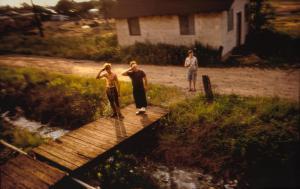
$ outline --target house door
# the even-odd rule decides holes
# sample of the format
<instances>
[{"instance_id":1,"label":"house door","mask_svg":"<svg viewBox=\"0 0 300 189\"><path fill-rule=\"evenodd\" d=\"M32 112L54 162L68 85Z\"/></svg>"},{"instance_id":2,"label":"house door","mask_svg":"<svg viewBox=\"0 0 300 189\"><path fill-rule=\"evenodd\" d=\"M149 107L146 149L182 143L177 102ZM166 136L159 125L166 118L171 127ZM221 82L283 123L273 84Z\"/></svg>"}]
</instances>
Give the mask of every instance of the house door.
<instances>
[{"instance_id":1,"label":"house door","mask_svg":"<svg viewBox=\"0 0 300 189\"><path fill-rule=\"evenodd\" d=\"M242 14L243 13L239 12L237 14L237 46L240 46L241 45L242 31Z\"/></svg>"}]
</instances>

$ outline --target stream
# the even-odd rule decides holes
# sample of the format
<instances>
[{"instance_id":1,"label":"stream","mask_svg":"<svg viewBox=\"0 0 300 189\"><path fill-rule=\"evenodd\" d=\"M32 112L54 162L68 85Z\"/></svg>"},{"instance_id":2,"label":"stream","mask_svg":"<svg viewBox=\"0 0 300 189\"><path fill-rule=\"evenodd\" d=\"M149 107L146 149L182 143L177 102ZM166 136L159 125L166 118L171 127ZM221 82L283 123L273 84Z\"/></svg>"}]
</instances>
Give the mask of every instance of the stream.
<instances>
[{"instance_id":1,"label":"stream","mask_svg":"<svg viewBox=\"0 0 300 189\"><path fill-rule=\"evenodd\" d=\"M22 116L8 117L9 112L6 112L1 115L5 125L5 123L12 125L18 129L23 129L28 131L39 135L43 138L49 138L54 140L64 135L70 131L57 127L51 127L45 124L43 124L39 122L29 120Z\"/></svg>"},{"instance_id":2,"label":"stream","mask_svg":"<svg viewBox=\"0 0 300 189\"><path fill-rule=\"evenodd\" d=\"M194 170L186 168L168 167L164 165L153 163L141 167L144 171L146 173L156 182L159 187L158 189L216 189L220 188L233 189L236 187L237 181L232 182L231 184L225 184L223 180L218 181L214 181L212 176L205 174L198 170ZM43 124L39 122L28 120L24 116L20 115L13 117L9 116L9 112L6 112L1 115L4 124L10 125L22 130L26 130L32 133L38 134L43 138L49 138L54 140L64 135L70 131L57 127L51 127L46 124Z\"/></svg>"}]
</instances>

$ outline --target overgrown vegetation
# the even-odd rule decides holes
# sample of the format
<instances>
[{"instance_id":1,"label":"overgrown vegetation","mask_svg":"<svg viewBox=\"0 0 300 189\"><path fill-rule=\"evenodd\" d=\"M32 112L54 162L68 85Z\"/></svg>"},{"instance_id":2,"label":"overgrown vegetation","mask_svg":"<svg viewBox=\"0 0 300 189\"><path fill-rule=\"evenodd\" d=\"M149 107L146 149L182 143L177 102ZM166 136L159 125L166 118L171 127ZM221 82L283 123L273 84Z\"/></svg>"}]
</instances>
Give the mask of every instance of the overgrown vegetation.
<instances>
[{"instance_id":1,"label":"overgrown vegetation","mask_svg":"<svg viewBox=\"0 0 300 189\"><path fill-rule=\"evenodd\" d=\"M25 117L53 125L69 128L75 128L84 124L92 121L101 116L110 114L110 107L107 101L105 90L105 84L103 80L98 80L91 78L85 78L55 73L51 73L34 69L1 67L0 72L0 106L2 111L7 111L14 112L16 107L20 107L25 111ZM181 97L181 92L177 88L161 87L156 85L150 85L148 92L149 104L166 105L170 102L170 97ZM121 106L127 105L133 102L131 91L132 89L131 84L127 82L121 82L121 91L120 98Z\"/></svg>"},{"instance_id":2,"label":"overgrown vegetation","mask_svg":"<svg viewBox=\"0 0 300 189\"><path fill-rule=\"evenodd\" d=\"M102 188L126 189L137 188L150 189L157 188L140 168L138 160L132 155L124 154L117 150L116 152L105 161L99 165L92 171L89 172L90 176L96 177L100 184Z\"/></svg>"},{"instance_id":3,"label":"overgrown vegetation","mask_svg":"<svg viewBox=\"0 0 300 189\"><path fill-rule=\"evenodd\" d=\"M66 36L50 37L42 38L35 36L27 36L21 37L13 35L2 38L0 38L0 52L5 53L13 53L33 55L51 56L60 57L79 59L104 60L119 60L119 50L117 46L117 40L116 35L112 34L105 34L107 35L99 36L94 35L90 36Z\"/></svg>"},{"instance_id":4,"label":"overgrown vegetation","mask_svg":"<svg viewBox=\"0 0 300 189\"><path fill-rule=\"evenodd\" d=\"M103 35L69 36L59 36L53 37L49 36L45 38L30 36L31 37L25 36L21 37L13 35L2 38L0 38L0 53L13 53L33 55L49 56L79 59L87 59L101 61L106 61L127 62L133 59L135 59L144 64L149 64L164 65L168 64L175 65L182 65L187 55L188 49L194 49L197 57L201 59L201 66L209 65L213 65L217 63L218 51L210 47L205 47L199 43L197 43L191 47L183 46L179 46L164 44L138 43L134 45L122 48L118 46L117 37L114 33L108 33Z\"/></svg>"},{"instance_id":5,"label":"overgrown vegetation","mask_svg":"<svg viewBox=\"0 0 300 189\"><path fill-rule=\"evenodd\" d=\"M178 65L183 65L185 59L187 55L187 51L190 49L194 49L194 53L201 61L201 66L207 65L211 66L218 63L217 56L218 58L218 51L210 47L205 47L199 43L195 43L195 45L189 47L185 46L180 46L165 44L153 44L149 43L137 43L134 45L126 47L121 50L121 58L125 61L131 60L133 59L144 64L167 65L165 64Z\"/></svg>"},{"instance_id":6,"label":"overgrown vegetation","mask_svg":"<svg viewBox=\"0 0 300 189\"><path fill-rule=\"evenodd\" d=\"M202 96L192 99L188 99L171 107L171 114L162 122L163 130L160 136L159 146L153 156L153 158L161 160L170 165L200 167L211 173L227 177L239 177L250 182L251 188L276 186L286 186L292 183L291 180L297 180L293 174L299 164L296 157L299 156L299 108L294 103L278 99L258 98L245 98L232 95L233 96L218 96L213 103L208 104ZM258 183L259 178L262 183Z\"/></svg>"},{"instance_id":7,"label":"overgrown vegetation","mask_svg":"<svg viewBox=\"0 0 300 189\"><path fill-rule=\"evenodd\" d=\"M44 139L40 136L38 134L32 133L24 129L18 129L14 127L8 126L2 126L1 132L0 135L0 139L2 139L15 146L27 152L33 148L38 146L44 142ZM1 123L3 121L1 120L0 120ZM0 157L1 159L1 154Z\"/></svg>"},{"instance_id":8,"label":"overgrown vegetation","mask_svg":"<svg viewBox=\"0 0 300 189\"><path fill-rule=\"evenodd\" d=\"M265 29L258 31L254 32L248 35L247 41L245 47L247 51L254 52L260 56L268 60L270 65L274 65L274 66L278 65L287 64L298 64L299 66L300 58L299 52L300 46L300 38L296 38L292 37L287 34L283 33L279 33L279 32L272 29Z\"/></svg>"}]
</instances>

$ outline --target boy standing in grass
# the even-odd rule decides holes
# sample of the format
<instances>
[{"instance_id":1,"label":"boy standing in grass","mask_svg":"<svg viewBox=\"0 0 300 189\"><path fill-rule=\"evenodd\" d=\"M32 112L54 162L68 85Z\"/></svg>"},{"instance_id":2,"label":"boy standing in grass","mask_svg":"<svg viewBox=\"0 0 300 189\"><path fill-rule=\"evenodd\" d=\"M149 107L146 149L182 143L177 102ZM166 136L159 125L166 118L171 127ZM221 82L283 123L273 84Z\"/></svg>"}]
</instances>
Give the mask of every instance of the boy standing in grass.
<instances>
[{"instance_id":1,"label":"boy standing in grass","mask_svg":"<svg viewBox=\"0 0 300 189\"><path fill-rule=\"evenodd\" d=\"M113 111L113 115L112 113L111 117L116 117L123 118L123 115L121 114L119 102L120 90L120 85L116 74L111 71L111 64L109 63L105 63L103 66L103 67L98 74L96 78L97 79L105 78L106 80L106 93L112 109ZM105 71L106 71L106 73L102 73Z\"/></svg>"},{"instance_id":2,"label":"boy standing in grass","mask_svg":"<svg viewBox=\"0 0 300 189\"><path fill-rule=\"evenodd\" d=\"M188 74L189 87L189 91L196 91L196 84L197 76L198 62L197 58L193 55L193 51L191 50L189 50L188 53L188 57L186 58L184 66L188 68ZM193 84L193 89L192 86L192 82Z\"/></svg>"},{"instance_id":3,"label":"boy standing in grass","mask_svg":"<svg viewBox=\"0 0 300 189\"><path fill-rule=\"evenodd\" d=\"M147 103L146 96L147 82L147 78L145 72L139 69L136 61L131 61L130 64L130 68L124 72L123 71L122 75L127 76L129 76L132 82L133 88L133 95L135 102L137 110L138 109L136 113L137 115L142 114L146 112Z\"/></svg>"}]
</instances>

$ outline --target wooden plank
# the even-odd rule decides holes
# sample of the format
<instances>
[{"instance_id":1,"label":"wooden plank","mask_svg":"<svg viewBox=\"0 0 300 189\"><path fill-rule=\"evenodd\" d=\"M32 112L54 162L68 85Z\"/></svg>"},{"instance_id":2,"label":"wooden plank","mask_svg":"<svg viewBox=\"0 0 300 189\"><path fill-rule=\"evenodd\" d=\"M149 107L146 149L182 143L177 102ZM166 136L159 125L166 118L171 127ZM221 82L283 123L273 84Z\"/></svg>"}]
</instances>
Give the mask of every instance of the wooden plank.
<instances>
[{"instance_id":1,"label":"wooden plank","mask_svg":"<svg viewBox=\"0 0 300 189\"><path fill-rule=\"evenodd\" d=\"M81 130L77 130L69 134L71 135L76 134L81 135L89 138L88 139L88 140L92 140L96 142L97 143L104 144L115 145L116 141L117 142L116 138L111 137L104 135L99 134L95 132L86 130L87 129L79 129Z\"/></svg>"},{"instance_id":2,"label":"wooden plank","mask_svg":"<svg viewBox=\"0 0 300 189\"><path fill-rule=\"evenodd\" d=\"M46 151L52 152L57 154L57 155L63 159L74 162L78 163L78 165L85 163L90 160L90 158L85 156L81 156L76 152L78 152L77 150L73 150L70 148L65 147L64 145L58 144L52 141L46 145L41 146L41 148L42 148Z\"/></svg>"},{"instance_id":3,"label":"wooden plank","mask_svg":"<svg viewBox=\"0 0 300 189\"><path fill-rule=\"evenodd\" d=\"M101 144L98 140L97 143L94 141L92 140L94 139L86 138L86 136L82 135L78 135L75 133L71 134L73 135L68 135L63 137L69 137L77 139L79 142L79 140L92 146L93 146L103 149L105 152L109 147L110 149L111 145L106 143L104 145L103 142Z\"/></svg>"},{"instance_id":4,"label":"wooden plank","mask_svg":"<svg viewBox=\"0 0 300 189\"><path fill-rule=\"evenodd\" d=\"M1 176L0 181L1 181L0 184L0 188L3 189L31 189L29 188L28 188L22 184L15 180L15 178L13 178L8 175L4 174L4 172L0 172L0 178Z\"/></svg>"},{"instance_id":5,"label":"wooden plank","mask_svg":"<svg viewBox=\"0 0 300 189\"><path fill-rule=\"evenodd\" d=\"M64 143L67 143L69 145L76 145L86 150L86 151L91 153L94 152L96 153L97 152L105 151L105 149L99 147L93 144L87 142L83 140L79 139L69 136L65 136L58 139Z\"/></svg>"},{"instance_id":6,"label":"wooden plank","mask_svg":"<svg viewBox=\"0 0 300 189\"><path fill-rule=\"evenodd\" d=\"M33 175L24 174L25 172L17 166L16 166L9 161L4 164L2 168L3 169L1 169L4 174L8 175L13 178L17 182L15 183L20 183L26 187L27 188L33 189L37 188L42 189L48 189L48 185L43 182L35 177L31 176Z\"/></svg>"},{"instance_id":7,"label":"wooden plank","mask_svg":"<svg viewBox=\"0 0 300 189\"><path fill-rule=\"evenodd\" d=\"M139 130L143 129L144 128L140 123L138 120L132 121L127 121L129 120L128 118L124 118L121 123L119 122L121 121L115 121L117 120L106 118L108 119L102 119L96 120L96 124L97 123L104 125L109 125L113 127L114 128L115 128L115 124L124 124L126 123L125 128L130 132L134 134L135 133Z\"/></svg>"},{"instance_id":8,"label":"wooden plank","mask_svg":"<svg viewBox=\"0 0 300 189\"><path fill-rule=\"evenodd\" d=\"M50 142L49 144L40 146L34 151L42 156L46 156L46 158L59 164L71 170L81 166L90 160L98 156L117 145L121 142L141 131L141 130L159 120L162 116L167 114L167 111L161 108L149 106L145 115L135 115L135 109L134 105L129 105L121 110L125 118L120 120L109 118L101 118L92 123L85 125L78 129L68 133L56 141Z\"/></svg>"},{"instance_id":9,"label":"wooden plank","mask_svg":"<svg viewBox=\"0 0 300 189\"><path fill-rule=\"evenodd\" d=\"M53 181L53 179L43 172L41 172L34 167L33 167L31 163L27 164L24 163L26 162L19 162L17 158L15 161L11 161L10 163L15 164L13 165L17 166L23 170L25 175L31 175L38 178L40 180L49 186L54 184L57 181Z\"/></svg>"},{"instance_id":10,"label":"wooden plank","mask_svg":"<svg viewBox=\"0 0 300 189\"><path fill-rule=\"evenodd\" d=\"M117 142L118 138L115 134L111 133L106 133L102 131L104 130L95 130L91 128L86 127L82 127L84 128L81 128L79 132L81 133L82 132L86 132L90 134L93 134L91 135L97 139L100 138L102 138L100 139L105 138L110 139L112 143L113 143Z\"/></svg>"},{"instance_id":11,"label":"wooden plank","mask_svg":"<svg viewBox=\"0 0 300 189\"><path fill-rule=\"evenodd\" d=\"M114 121L114 122L110 120L106 119L100 119L88 125L88 127L92 127L98 129L98 130L102 130L106 132L112 132L117 130L115 129L123 129L126 133L131 134L137 133L136 132L136 130L142 128L140 127L133 127L132 124L129 124L125 122L121 121Z\"/></svg>"},{"instance_id":12,"label":"wooden plank","mask_svg":"<svg viewBox=\"0 0 300 189\"><path fill-rule=\"evenodd\" d=\"M61 157L57 157L56 155L39 148L34 148L33 151L41 156L58 164L70 170L74 170L78 168L78 166L72 162L69 162L60 158Z\"/></svg>"},{"instance_id":13,"label":"wooden plank","mask_svg":"<svg viewBox=\"0 0 300 189\"><path fill-rule=\"evenodd\" d=\"M70 138L72 139L70 140L64 138L62 138L55 141L53 141L59 144L64 145L65 147L73 149L75 152L75 150L79 151L76 153L79 153L85 156L91 157L95 157L96 156L100 153L105 151L105 150L98 148L93 147L95 146L82 145L82 144L77 142L74 138ZM57 142L58 140L60 141L59 143Z\"/></svg>"},{"instance_id":14,"label":"wooden plank","mask_svg":"<svg viewBox=\"0 0 300 189\"><path fill-rule=\"evenodd\" d=\"M126 137L126 138L131 135L135 133L130 132L130 133L124 128L112 128L115 126L102 125L100 128L99 123L97 124L91 124L85 127L85 128L89 128L89 129L108 134L112 134L119 138L123 138Z\"/></svg>"},{"instance_id":15,"label":"wooden plank","mask_svg":"<svg viewBox=\"0 0 300 189\"><path fill-rule=\"evenodd\" d=\"M42 152L47 152L47 153L52 155L64 161L64 162L68 162L74 164L77 168L86 162L82 160L81 157L77 157L73 154L67 152L63 152L56 149L57 148L49 147L49 146L46 148L39 148L37 149L44 151ZM63 167L63 164L59 164L62 165ZM68 168L67 166L66 168Z\"/></svg>"},{"instance_id":16,"label":"wooden plank","mask_svg":"<svg viewBox=\"0 0 300 189\"><path fill-rule=\"evenodd\" d=\"M85 134L86 133L79 133L81 134L75 133L71 132L73 133L68 133L68 136L71 136L75 138L82 139L82 140L87 142L88 143L93 144L98 147L103 148L105 150L106 150L114 146L114 144L111 144L104 141L102 141L98 139L91 138L90 136Z\"/></svg>"},{"instance_id":17,"label":"wooden plank","mask_svg":"<svg viewBox=\"0 0 300 189\"><path fill-rule=\"evenodd\" d=\"M130 123L126 121L122 121L120 124L120 122L108 119L101 119L94 122L95 125L101 125L101 128L108 130L114 130L122 128L123 129L130 135L132 135L144 128L141 125L137 126L136 125L138 124L134 123ZM107 129L108 128L110 129Z\"/></svg>"},{"instance_id":18,"label":"wooden plank","mask_svg":"<svg viewBox=\"0 0 300 189\"><path fill-rule=\"evenodd\" d=\"M10 161L6 164L11 165L12 165L20 169L21 174L22 174L27 177L31 177L34 178L45 185L49 186L54 183L52 183L47 175L42 174L36 170L34 170L34 168L27 165L24 165L21 161L21 163L14 160L15 161Z\"/></svg>"},{"instance_id":19,"label":"wooden plank","mask_svg":"<svg viewBox=\"0 0 300 189\"><path fill-rule=\"evenodd\" d=\"M128 137L129 136L125 136L121 137L119 133L118 135L116 131L107 133L108 132L103 131L103 129L101 130L96 130L92 128L88 127L83 127L85 128L81 128L81 133L82 131L85 132L89 132L90 134L94 134L92 135L96 138L100 137L98 138L104 139L102 138L107 138L107 140L112 142L113 144L118 143L122 141Z\"/></svg>"},{"instance_id":20,"label":"wooden plank","mask_svg":"<svg viewBox=\"0 0 300 189\"><path fill-rule=\"evenodd\" d=\"M36 172L46 177L46 176L49 178L45 178L45 181L50 185L54 185L54 184L65 176L67 174L62 171L53 167L39 161L37 161L23 155L19 155L18 157L14 159L14 163L15 162L19 164L21 168L29 167L34 173L35 174Z\"/></svg>"}]
</instances>

